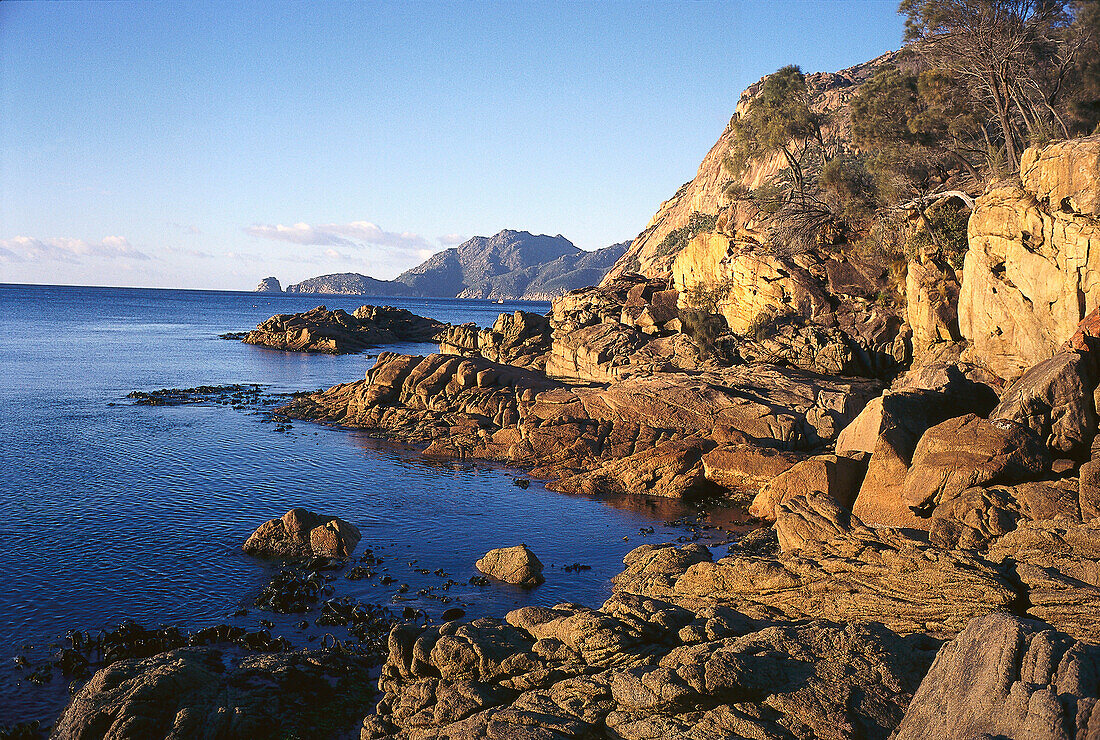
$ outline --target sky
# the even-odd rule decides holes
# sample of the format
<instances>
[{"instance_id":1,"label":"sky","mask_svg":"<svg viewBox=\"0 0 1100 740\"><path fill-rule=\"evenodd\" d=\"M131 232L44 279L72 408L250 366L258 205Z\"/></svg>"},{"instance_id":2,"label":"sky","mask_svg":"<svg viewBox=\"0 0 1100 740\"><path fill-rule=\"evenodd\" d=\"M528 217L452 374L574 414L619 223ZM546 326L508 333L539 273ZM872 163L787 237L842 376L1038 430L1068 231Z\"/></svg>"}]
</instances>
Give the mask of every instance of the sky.
<instances>
[{"instance_id":1,"label":"sky","mask_svg":"<svg viewBox=\"0 0 1100 740\"><path fill-rule=\"evenodd\" d=\"M675 0L668 2L230 2L16 2L0 2L0 282L250 290L266 275L288 283L331 272L360 272L384 280L473 235L492 235L505 228L565 236L585 250L636 237L663 201L689 180L730 119L743 88L787 63L809 72L842 69L900 46L904 25L894 0Z\"/></svg>"}]
</instances>

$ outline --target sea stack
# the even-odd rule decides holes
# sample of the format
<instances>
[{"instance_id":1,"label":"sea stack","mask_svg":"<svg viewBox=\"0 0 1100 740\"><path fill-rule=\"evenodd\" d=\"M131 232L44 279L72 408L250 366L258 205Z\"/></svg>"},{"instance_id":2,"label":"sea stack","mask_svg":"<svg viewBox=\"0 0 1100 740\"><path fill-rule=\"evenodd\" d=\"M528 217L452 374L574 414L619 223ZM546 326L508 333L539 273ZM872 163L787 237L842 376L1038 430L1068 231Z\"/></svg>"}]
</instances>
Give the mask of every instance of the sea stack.
<instances>
[{"instance_id":1,"label":"sea stack","mask_svg":"<svg viewBox=\"0 0 1100 740\"><path fill-rule=\"evenodd\" d=\"M283 291L280 283L278 279L274 277L265 277L260 282L256 289L256 292L263 292L282 293Z\"/></svg>"}]
</instances>

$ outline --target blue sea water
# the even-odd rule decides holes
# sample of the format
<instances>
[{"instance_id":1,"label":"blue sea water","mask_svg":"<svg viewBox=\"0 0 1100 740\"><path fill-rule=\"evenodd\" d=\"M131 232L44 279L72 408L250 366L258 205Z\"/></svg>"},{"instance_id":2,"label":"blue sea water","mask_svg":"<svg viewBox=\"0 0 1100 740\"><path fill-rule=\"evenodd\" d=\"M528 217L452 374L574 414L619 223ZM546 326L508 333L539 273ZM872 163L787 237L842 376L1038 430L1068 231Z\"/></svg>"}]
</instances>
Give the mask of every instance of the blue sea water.
<instances>
[{"instance_id":1,"label":"blue sea water","mask_svg":"<svg viewBox=\"0 0 1100 740\"><path fill-rule=\"evenodd\" d=\"M683 526L663 524L689 512L676 502L641 498L599 499L552 493L534 480L526 491L512 484L521 472L485 463L428 461L411 448L370 438L367 434L298 422L282 433L260 413L220 405L138 406L125 397L132 390L259 382L271 393L311 390L361 378L377 353L335 356L280 352L217 338L223 332L247 330L273 314L303 311L320 304L351 311L363 303L384 303L452 323L492 324L501 310L547 311L548 304L531 303L265 294L199 291L0 285L0 551L0 724L34 718L50 721L65 698L64 686L31 686L11 659L17 654L43 652L70 629L96 630L129 618L148 625L177 624L193 628L219 623L251 599L276 571L274 564L243 555L239 547L257 525L296 506L341 516L361 528L364 546L384 557L394 585L339 579L337 593L388 605L403 582L412 594L444 579L415 571L441 569L465 585L476 559L488 549L525 542L546 564L547 583L528 592L498 584L455 588L449 605L425 597L408 602L435 615L457 603L471 616L499 614L522 605L570 601L599 606L627 550L649 541L666 541L685 534ZM254 610L229 621L253 628L264 617L289 630L289 621ZM378 348L427 354L435 345L405 344ZM562 567L580 561L592 569L568 573Z\"/></svg>"}]
</instances>

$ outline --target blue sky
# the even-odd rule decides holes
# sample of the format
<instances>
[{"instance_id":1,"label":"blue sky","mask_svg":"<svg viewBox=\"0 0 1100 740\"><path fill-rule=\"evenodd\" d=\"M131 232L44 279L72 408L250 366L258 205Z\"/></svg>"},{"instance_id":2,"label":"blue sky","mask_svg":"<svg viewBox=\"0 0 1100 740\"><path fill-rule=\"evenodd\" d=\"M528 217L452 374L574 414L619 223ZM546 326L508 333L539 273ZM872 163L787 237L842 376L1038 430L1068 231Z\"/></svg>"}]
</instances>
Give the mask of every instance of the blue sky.
<instances>
[{"instance_id":1,"label":"blue sky","mask_svg":"<svg viewBox=\"0 0 1100 740\"><path fill-rule=\"evenodd\" d=\"M742 89L763 75L792 62L807 72L844 68L899 46L903 30L894 0L605 2L182 3L116 2L0 2L0 282L250 289L267 274L291 283L321 273L355 271L386 279L465 238L511 228L566 236L586 250L635 237L663 201L691 176L728 121Z\"/></svg>"}]
</instances>

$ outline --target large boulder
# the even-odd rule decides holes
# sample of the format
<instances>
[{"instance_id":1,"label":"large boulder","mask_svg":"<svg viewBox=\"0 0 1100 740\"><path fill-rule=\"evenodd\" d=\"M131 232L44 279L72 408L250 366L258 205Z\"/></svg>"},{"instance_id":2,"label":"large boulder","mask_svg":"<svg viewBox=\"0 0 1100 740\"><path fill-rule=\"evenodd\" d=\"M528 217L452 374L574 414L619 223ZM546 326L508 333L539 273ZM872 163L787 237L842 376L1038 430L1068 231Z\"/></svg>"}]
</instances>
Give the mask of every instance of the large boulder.
<instances>
[{"instance_id":1,"label":"large boulder","mask_svg":"<svg viewBox=\"0 0 1100 740\"><path fill-rule=\"evenodd\" d=\"M775 520L779 506L797 496L809 496L820 494L842 507L850 509L856 497L866 471L866 462L848 457L829 454L815 456L798 463L766 484L750 505L749 512L756 517L771 521Z\"/></svg>"},{"instance_id":2,"label":"large boulder","mask_svg":"<svg viewBox=\"0 0 1100 740\"><path fill-rule=\"evenodd\" d=\"M909 508L929 514L940 502L954 497L969 487L993 484L1008 484L1040 478L1049 468L1051 461L1048 452L1032 431L1023 425L1005 420L988 420L971 414L949 420L928 429L921 438L913 454L912 463L905 477L904 498Z\"/></svg>"},{"instance_id":3,"label":"large boulder","mask_svg":"<svg viewBox=\"0 0 1100 740\"><path fill-rule=\"evenodd\" d=\"M289 511L280 518L269 520L256 529L244 544L243 549L246 553L269 557L307 557L315 555L330 557L349 557L362 537L359 530L353 525L335 516L322 516L299 507Z\"/></svg>"},{"instance_id":4,"label":"large boulder","mask_svg":"<svg viewBox=\"0 0 1100 740\"><path fill-rule=\"evenodd\" d=\"M1075 457L1088 450L1096 431L1097 417L1093 395L1097 384L1096 369L1091 358L1074 351L1063 351L1033 366L1006 390L999 404L990 415L990 419L1005 419L1025 425L1037 434L1052 451Z\"/></svg>"},{"instance_id":5,"label":"large boulder","mask_svg":"<svg viewBox=\"0 0 1100 740\"><path fill-rule=\"evenodd\" d=\"M806 458L805 453L798 453L744 443L719 446L702 456L705 477L709 480L727 489L738 491L746 491L754 495L767 483Z\"/></svg>"},{"instance_id":6,"label":"large boulder","mask_svg":"<svg viewBox=\"0 0 1100 740\"><path fill-rule=\"evenodd\" d=\"M920 740L933 737L942 740L968 740L993 737L1062 740L1066 738L1094 738L1100 731L1100 648L1081 643L1036 621L1023 620L1005 613L995 613L973 619L956 639L943 646L912 700L894 736L898 740Z\"/></svg>"},{"instance_id":7,"label":"large boulder","mask_svg":"<svg viewBox=\"0 0 1100 740\"><path fill-rule=\"evenodd\" d=\"M932 389L919 387L887 392L867 405L855 420L839 434L836 449L839 454L870 453L867 470L853 505L853 512L868 524L927 529L928 523L914 516L904 495L905 479L919 440L928 429L964 411L987 413L997 399L986 386L968 381L957 372L947 372L942 386Z\"/></svg>"},{"instance_id":8,"label":"large boulder","mask_svg":"<svg viewBox=\"0 0 1100 740\"><path fill-rule=\"evenodd\" d=\"M524 544L491 550L475 563L475 567L481 572L507 583L528 587L539 585L545 581L542 573L543 565L536 555L528 549Z\"/></svg>"}]
</instances>

